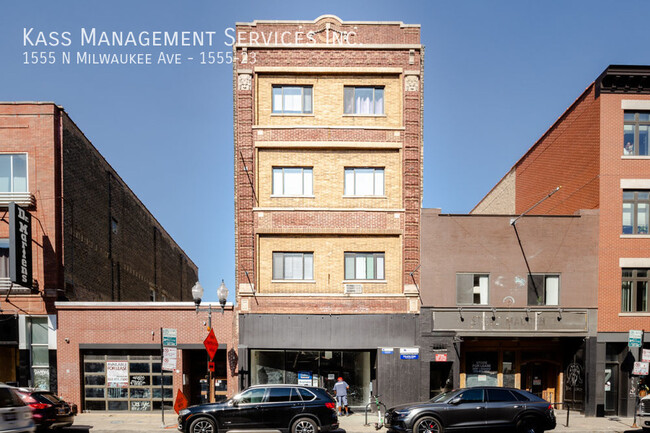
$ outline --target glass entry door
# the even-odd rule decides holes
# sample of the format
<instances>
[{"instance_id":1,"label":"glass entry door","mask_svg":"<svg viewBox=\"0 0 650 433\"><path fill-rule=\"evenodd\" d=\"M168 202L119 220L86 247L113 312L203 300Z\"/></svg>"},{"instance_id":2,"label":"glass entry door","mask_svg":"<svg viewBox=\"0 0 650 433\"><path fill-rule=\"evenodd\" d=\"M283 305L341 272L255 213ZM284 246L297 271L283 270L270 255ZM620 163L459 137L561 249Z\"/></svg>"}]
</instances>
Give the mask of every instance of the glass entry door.
<instances>
[{"instance_id":1,"label":"glass entry door","mask_svg":"<svg viewBox=\"0 0 650 433\"><path fill-rule=\"evenodd\" d=\"M604 389L605 397L605 414L617 414L618 391L619 364L610 363L606 364L605 373Z\"/></svg>"}]
</instances>

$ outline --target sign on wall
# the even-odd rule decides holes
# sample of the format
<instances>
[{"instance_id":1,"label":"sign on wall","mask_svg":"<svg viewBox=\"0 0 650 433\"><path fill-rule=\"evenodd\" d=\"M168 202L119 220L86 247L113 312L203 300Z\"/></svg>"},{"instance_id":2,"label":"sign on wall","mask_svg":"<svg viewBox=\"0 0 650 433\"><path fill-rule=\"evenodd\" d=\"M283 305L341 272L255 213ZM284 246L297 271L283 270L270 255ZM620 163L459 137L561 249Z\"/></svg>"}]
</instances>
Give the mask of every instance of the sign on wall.
<instances>
[{"instance_id":1,"label":"sign on wall","mask_svg":"<svg viewBox=\"0 0 650 433\"><path fill-rule=\"evenodd\" d=\"M9 223L10 233L9 237L10 269L10 279L12 283L18 284L24 287L32 288L32 249L31 214L13 202L9 203Z\"/></svg>"},{"instance_id":2,"label":"sign on wall","mask_svg":"<svg viewBox=\"0 0 650 433\"><path fill-rule=\"evenodd\" d=\"M298 373L298 383L299 385L308 386L312 386L312 372L302 371Z\"/></svg>"},{"instance_id":3,"label":"sign on wall","mask_svg":"<svg viewBox=\"0 0 650 433\"><path fill-rule=\"evenodd\" d=\"M435 356L435 362L447 362L447 353L436 353Z\"/></svg>"},{"instance_id":4,"label":"sign on wall","mask_svg":"<svg viewBox=\"0 0 650 433\"><path fill-rule=\"evenodd\" d=\"M393 354L393 348L381 348L381 353L384 354Z\"/></svg>"},{"instance_id":5,"label":"sign on wall","mask_svg":"<svg viewBox=\"0 0 650 433\"><path fill-rule=\"evenodd\" d=\"M642 352L642 362L650 362L650 350L648 349L643 349Z\"/></svg>"},{"instance_id":6,"label":"sign on wall","mask_svg":"<svg viewBox=\"0 0 650 433\"><path fill-rule=\"evenodd\" d=\"M106 375L107 387L112 388L128 388L128 361L106 361Z\"/></svg>"},{"instance_id":7,"label":"sign on wall","mask_svg":"<svg viewBox=\"0 0 650 433\"><path fill-rule=\"evenodd\" d=\"M400 348L400 359L412 360L419 359L419 348Z\"/></svg>"}]
</instances>

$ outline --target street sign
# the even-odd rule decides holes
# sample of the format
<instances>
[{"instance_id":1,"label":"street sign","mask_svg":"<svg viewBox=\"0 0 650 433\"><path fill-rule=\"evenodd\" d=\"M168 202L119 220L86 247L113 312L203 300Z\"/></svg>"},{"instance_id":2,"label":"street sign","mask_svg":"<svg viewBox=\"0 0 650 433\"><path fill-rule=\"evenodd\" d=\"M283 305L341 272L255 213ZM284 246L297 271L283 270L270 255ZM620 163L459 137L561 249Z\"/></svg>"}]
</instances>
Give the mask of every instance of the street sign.
<instances>
[{"instance_id":1,"label":"street sign","mask_svg":"<svg viewBox=\"0 0 650 433\"><path fill-rule=\"evenodd\" d=\"M650 350L648 349L643 349L642 352L642 362L650 362Z\"/></svg>"},{"instance_id":2,"label":"street sign","mask_svg":"<svg viewBox=\"0 0 650 433\"><path fill-rule=\"evenodd\" d=\"M219 345L213 329L211 329L208 334L208 335L204 341L204 346L205 346L209 356L209 357L211 361L214 357L217 351Z\"/></svg>"},{"instance_id":3,"label":"street sign","mask_svg":"<svg viewBox=\"0 0 650 433\"><path fill-rule=\"evenodd\" d=\"M184 394L182 393L180 389L179 389L177 393L176 400L174 404L174 409L177 414L182 410L188 407L188 401Z\"/></svg>"},{"instance_id":4,"label":"street sign","mask_svg":"<svg viewBox=\"0 0 650 433\"><path fill-rule=\"evenodd\" d=\"M177 358L177 349L174 347L163 347L163 353L162 370L167 371L172 371L176 368Z\"/></svg>"},{"instance_id":5,"label":"street sign","mask_svg":"<svg viewBox=\"0 0 650 433\"><path fill-rule=\"evenodd\" d=\"M177 344L177 330L172 328L163 328L162 331L162 336L163 346L176 346Z\"/></svg>"},{"instance_id":6,"label":"street sign","mask_svg":"<svg viewBox=\"0 0 650 433\"><path fill-rule=\"evenodd\" d=\"M642 347L643 331L641 330L630 330L629 332L628 345L630 347Z\"/></svg>"},{"instance_id":7,"label":"street sign","mask_svg":"<svg viewBox=\"0 0 650 433\"><path fill-rule=\"evenodd\" d=\"M208 370L211 372L215 372L215 363L211 361L209 362L208 363Z\"/></svg>"}]
</instances>

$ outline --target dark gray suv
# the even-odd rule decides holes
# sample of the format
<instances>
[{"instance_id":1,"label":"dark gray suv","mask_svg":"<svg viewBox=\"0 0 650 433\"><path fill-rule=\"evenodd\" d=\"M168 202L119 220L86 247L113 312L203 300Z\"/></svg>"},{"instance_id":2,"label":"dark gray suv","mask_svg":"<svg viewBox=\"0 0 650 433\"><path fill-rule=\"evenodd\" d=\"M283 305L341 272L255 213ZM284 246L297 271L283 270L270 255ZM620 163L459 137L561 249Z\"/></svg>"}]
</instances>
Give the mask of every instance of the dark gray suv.
<instances>
[{"instance_id":1,"label":"dark gray suv","mask_svg":"<svg viewBox=\"0 0 650 433\"><path fill-rule=\"evenodd\" d=\"M199 405L190 407L179 412L178 423L178 430L185 433L221 433L231 430L279 430L284 433L313 433L330 431L338 428L338 422L335 402L325 389L321 388L296 385L258 385L249 388L225 402Z\"/></svg>"},{"instance_id":2,"label":"dark gray suv","mask_svg":"<svg viewBox=\"0 0 650 433\"><path fill-rule=\"evenodd\" d=\"M517 389L498 387L475 387L455 390L447 393L443 393L426 402L393 407L385 413L385 426L391 431L401 433L440 433L444 431L492 430L499 431L512 430L523 433L538 433L556 428L556 421L554 411L550 403L526 391Z\"/></svg>"}]
</instances>

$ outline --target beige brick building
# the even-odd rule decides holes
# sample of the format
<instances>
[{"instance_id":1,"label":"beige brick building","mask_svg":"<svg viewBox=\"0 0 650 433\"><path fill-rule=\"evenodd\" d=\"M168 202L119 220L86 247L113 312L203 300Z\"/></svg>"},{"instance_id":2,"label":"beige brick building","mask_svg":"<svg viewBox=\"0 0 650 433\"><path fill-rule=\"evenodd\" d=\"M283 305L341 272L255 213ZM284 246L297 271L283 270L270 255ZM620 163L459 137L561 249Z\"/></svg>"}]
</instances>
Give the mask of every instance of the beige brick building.
<instances>
[{"instance_id":1,"label":"beige brick building","mask_svg":"<svg viewBox=\"0 0 650 433\"><path fill-rule=\"evenodd\" d=\"M326 14L313 21L257 21L237 24L237 41L234 48L235 196L237 302L239 306L240 359L243 369L242 384L266 382L294 382L311 377L312 383L329 388L340 374L354 387L359 388L358 400L366 401L371 381L377 386L382 365L377 354L380 336L385 344L402 344L400 331L391 339L372 332L397 316L408 316L419 311L419 226L422 191L422 124L423 54L419 26L395 22L347 22ZM295 328L299 335L286 330L286 320L302 321L312 317L323 318ZM334 330L344 315L354 329ZM315 324L326 329L327 338L305 336L318 333ZM275 332L260 345L254 341L268 332ZM305 347L314 351L305 358Z\"/></svg>"}]
</instances>

